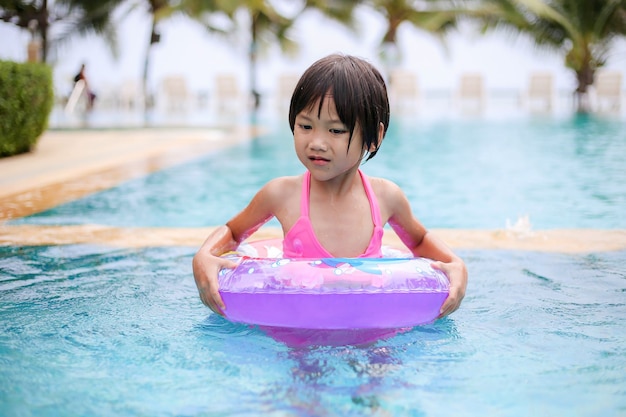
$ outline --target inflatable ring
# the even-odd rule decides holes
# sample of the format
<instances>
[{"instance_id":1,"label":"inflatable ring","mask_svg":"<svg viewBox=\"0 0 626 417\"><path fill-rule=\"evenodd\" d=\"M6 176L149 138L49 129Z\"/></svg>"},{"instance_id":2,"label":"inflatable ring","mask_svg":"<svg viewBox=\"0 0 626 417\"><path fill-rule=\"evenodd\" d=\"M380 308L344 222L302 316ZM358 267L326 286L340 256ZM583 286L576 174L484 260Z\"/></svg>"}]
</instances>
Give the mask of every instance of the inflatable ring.
<instances>
[{"instance_id":1,"label":"inflatable ring","mask_svg":"<svg viewBox=\"0 0 626 417\"><path fill-rule=\"evenodd\" d=\"M283 339L286 332L289 344L319 343L328 342L328 333L317 343L311 339L312 331L323 330L337 335L343 332L358 334L355 345L363 339L376 339L388 334L395 334L398 330L432 322L438 317L440 309L449 292L449 280L443 272L431 267L432 260L414 257L409 253L390 248L383 248L384 258L344 258L290 259L282 258L282 239L272 239L241 244L236 253L226 254L239 262L237 268L221 270L218 276L220 294L226 306L225 315L230 321L258 325ZM293 333L286 329L301 329L301 335L294 341Z\"/></svg>"}]
</instances>

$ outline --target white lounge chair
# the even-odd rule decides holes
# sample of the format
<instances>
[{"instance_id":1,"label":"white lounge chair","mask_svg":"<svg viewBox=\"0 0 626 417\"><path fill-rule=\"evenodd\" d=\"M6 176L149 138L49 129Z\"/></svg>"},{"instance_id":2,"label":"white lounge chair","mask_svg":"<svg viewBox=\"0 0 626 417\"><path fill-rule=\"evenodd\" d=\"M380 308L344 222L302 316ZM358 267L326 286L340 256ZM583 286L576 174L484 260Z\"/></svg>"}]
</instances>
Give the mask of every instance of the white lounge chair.
<instances>
[{"instance_id":1,"label":"white lounge chair","mask_svg":"<svg viewBox=\"0 0 626 417\"><path fill-rule=\"evenodd\" d=\"M279 76L276 98L277 105L279 112L289 108L290 101L294 91L295 86L299 80L300 76L295 74L283 74Z\"/></svg>"},{"instance_id":2,"label":"white lounge chair","mask_svg":"<svg viewBox=\"0 0 626 417\"><path fill-rule=\"evenodd\" d=\"M242 95L236 76L231 74L218 74L215 78L215 92L214 97L218 112L235 112L241 110L240 106Z\"/></svg>"},{"instance_id":3,"label":"white lounge chair","mask_svg":"<svg viewBox=\"0 0 626 417\"><path fill-rule=\"evenodd\" d=\"M480 113L484 110L485 104L485 88L482 74L474 73L461 74L459 85L456 96L457 101L462 111L472 113Z\"/></svg>"},{"instance_id":4,"label":"white lounge chair","mask_svg":"<svg viewBox=\"0 0 626 417\"><path fill-rule=\"evenodd\" d=\"M552 73L542 72L537 72L530 75L529 83L525 102L527 108L532 111L551 111L554 104L554 81Z\"/></svg>"},{"instance_id":5,"label":"white lounge chair","mask_svg":"<svg viewBox=\"0 0 626 417\"><path fill-rule=\"evenodd\" d=\"M389 76L390 98L392 108L403 113L409 112L417 109L419 98L419 93L417 75L408 70L396 69L391 72Z\"/></svg>"},{"instance_id":6,"label":"white lounge chair","mask_svg":"<svg viewBox=\"0 0 626 417\"><path fill-rule=\"evenodd\" d=\"M595 94L596 104L596 111L618 111L621 109L622 93L622 74L617 71L598 71L595 76L595 80L593 85Z\"/></svg>"},{"instance_id":7,"label":"white lounge chair","mask_svg":"<svg viewBox=\"0 0 626 417\"><path fill-rule=\"evenodd\" d=\"M164 78L162 82L162 92L164 96L165 106L167 110L182 111L188 110L191 95L188 88L186 80L183 76L173 75Z\"/></svg>"}]
</instances>

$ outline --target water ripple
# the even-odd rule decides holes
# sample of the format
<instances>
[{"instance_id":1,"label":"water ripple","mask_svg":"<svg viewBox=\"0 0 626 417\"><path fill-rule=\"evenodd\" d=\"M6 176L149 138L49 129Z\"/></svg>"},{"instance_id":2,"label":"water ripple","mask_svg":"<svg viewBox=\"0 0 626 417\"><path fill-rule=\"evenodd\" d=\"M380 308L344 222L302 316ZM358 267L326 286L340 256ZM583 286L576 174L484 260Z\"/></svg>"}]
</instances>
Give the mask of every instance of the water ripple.
<instances>
[{"instance_id":1,"label":"water ripple","mask_svg":"<svg viewBox=\"0 0 626 417\"><path fill-rule=\"evenodd\" d=\"M446 413L464 414L470 408L481 416L498 409L504 415L521 415L527 410L528 398L552 414L611 415L626 406L623 370L626 366L626 302L623 297L626 252L568 255L502 251L461 251L471 272L467 296L460 310L447 318L366 346L318 347L291 349L256 327L232 323L212 313L200 302L190 269L192 250L179 248L116 249L82 245L60 247L0 248L0 262L11 267L0 270L0 370L4 383L0 385L0 414L7 415L233 415L359 415L442 415Z\"/></svg>"}]
</instances>

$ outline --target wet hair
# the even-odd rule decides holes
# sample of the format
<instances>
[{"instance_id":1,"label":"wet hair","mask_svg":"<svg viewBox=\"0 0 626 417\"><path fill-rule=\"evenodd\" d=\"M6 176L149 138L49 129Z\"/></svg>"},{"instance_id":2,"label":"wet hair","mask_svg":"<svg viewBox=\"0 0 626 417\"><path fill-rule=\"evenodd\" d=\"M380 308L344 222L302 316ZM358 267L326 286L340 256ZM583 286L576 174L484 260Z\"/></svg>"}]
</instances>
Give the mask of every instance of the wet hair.
<instances>
[{"instance_id":1,"label":"wet hair","mask_svg":"<svg viewBox=\"0 0 626 417\"><path fill-rule=\"evenodd\" d=\"M363 139L363 149L367 151L374 144L374 151L370 152L366 160L372 159L380 147L378 131L381 122L384 126L383 137L387 130L389 123L390 112L387 91L383 77L375 67L363 59L347 55L333 54L319 60L312 64L304 73L297 84L291 99L289 113L289 121L292 133L294 132L296 116L302 111L311 108L319 99L318 118L321 113L326 95L331 94L334 99L338 116L348 129L350 133L348 147L349 149L355 128L359 124Z\"/></svg>"}]
</instances>

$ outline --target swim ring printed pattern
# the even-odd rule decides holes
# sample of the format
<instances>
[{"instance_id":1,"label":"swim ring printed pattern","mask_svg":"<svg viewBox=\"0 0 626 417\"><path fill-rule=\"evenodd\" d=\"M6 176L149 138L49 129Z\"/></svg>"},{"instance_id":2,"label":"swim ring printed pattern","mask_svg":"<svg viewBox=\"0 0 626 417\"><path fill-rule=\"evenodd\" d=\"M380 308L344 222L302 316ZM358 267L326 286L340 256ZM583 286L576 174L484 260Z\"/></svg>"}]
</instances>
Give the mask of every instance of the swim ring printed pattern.
<instances>
[{"instance_id":1,"label":"swim ring printed pattern","mask_svg":"<svg viewBox=\"0 0 626 417\"><path fill-rule=\"evenodd\" d=\"M282 258L281 239L247 243L240 246L235 254L225 255L236 258L239 262L237 268L221 270L218 277L221 295L226 305L225 315L231 321L257 325L267 328L281 328L282 334L288 329L339 331L383 331L386 335L391 330L412 327L434 321L449 291L449 281L445 274L431 267L431 260L412 257L407 253L391 248L386 252L395 257L371 258L346 258L290 259Z\"/></svg>"}]
</instances>

